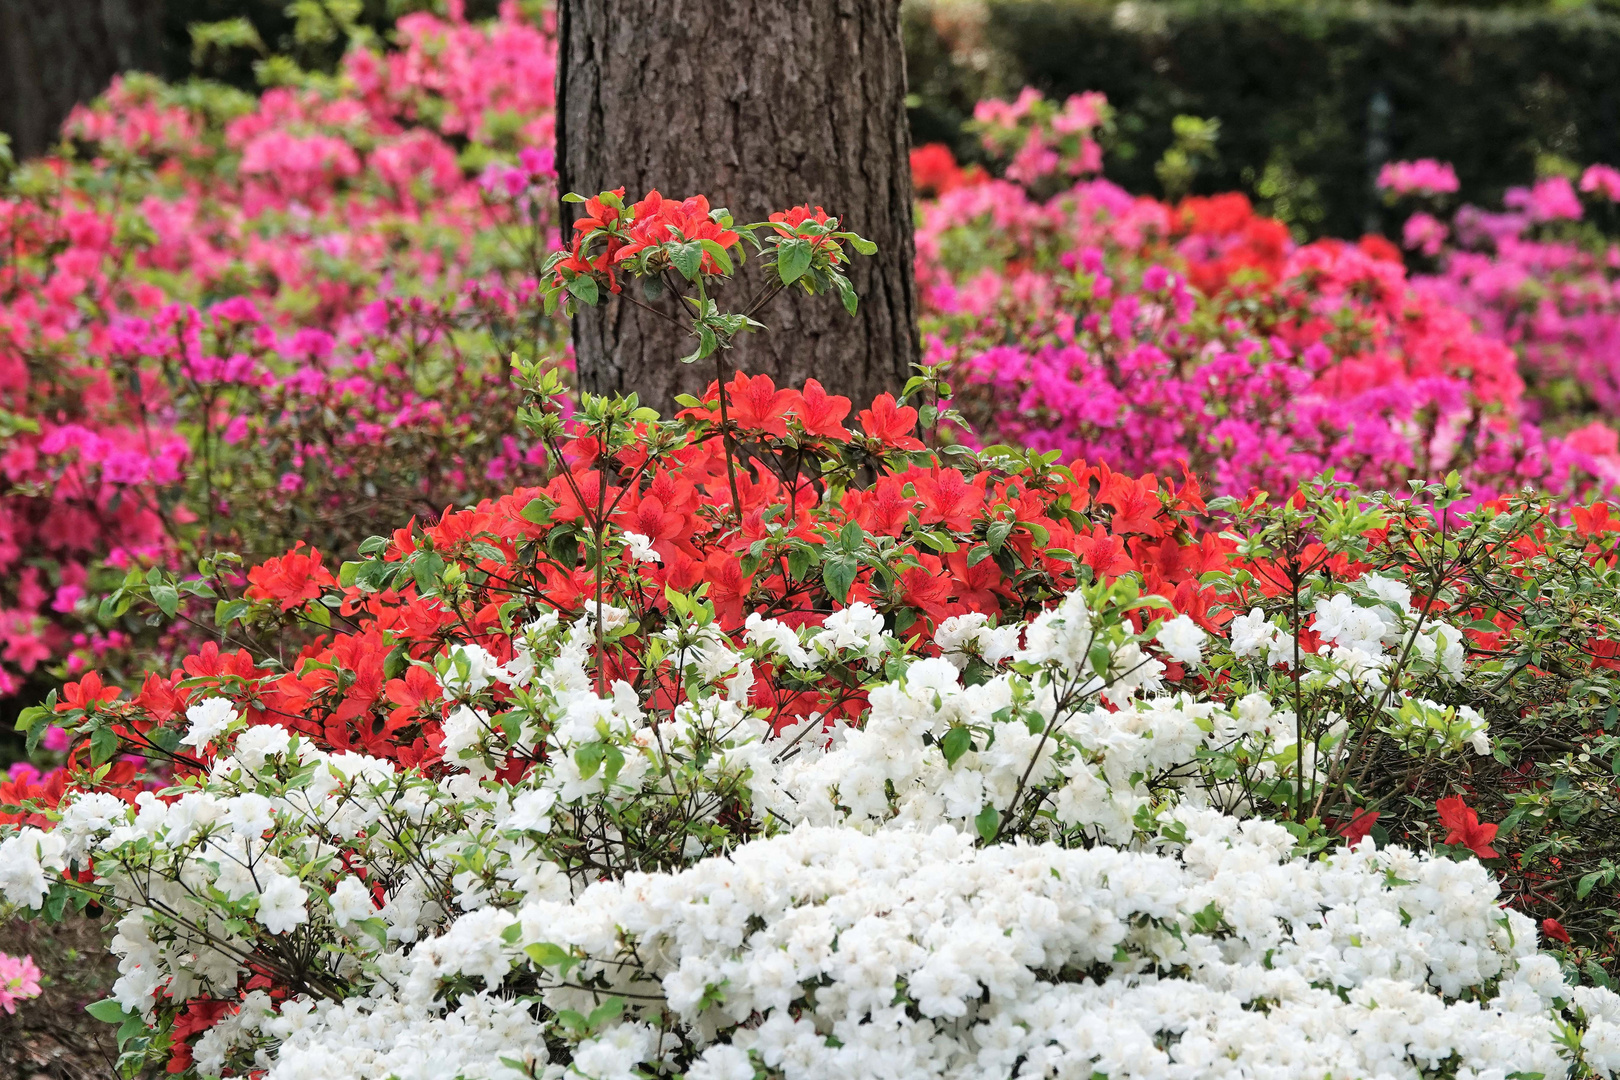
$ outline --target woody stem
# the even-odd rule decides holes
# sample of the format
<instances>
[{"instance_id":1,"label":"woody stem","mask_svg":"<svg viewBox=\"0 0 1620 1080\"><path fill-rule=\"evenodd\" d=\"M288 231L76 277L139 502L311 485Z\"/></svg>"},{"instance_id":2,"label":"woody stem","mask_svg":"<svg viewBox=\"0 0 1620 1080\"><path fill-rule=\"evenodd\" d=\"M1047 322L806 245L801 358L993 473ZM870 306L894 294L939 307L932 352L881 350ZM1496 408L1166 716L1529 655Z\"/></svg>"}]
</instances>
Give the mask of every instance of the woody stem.
<instances>
[{"instance_id":1,"label":"woody stem","mask_svg":"<svg viewBox=\"0 0 1620 1080\"><path fill-rule=\"evenodd\" d=\"M727 368L724 357L724 349L729 342L729 334L722 340L717 341L714 351L719 392L722 445L725 457L733 511L738 525L742 523L741 502L738 491L727 400L726 378ZM695 283L698 291L699 323L708 313L709 305L702 275L698 274Z\"/></svg>"},{"instance_id":2,"label":"woody stem","mask_svg":"<svg viewBox=\"0 0 1620 1080\"><path fill-rule=\"evenodd\" d=\"M596 692L599 697L605 697L605 669L606 659L603 620L603 590L605 563L603 545L608 517L612 511L605 506L606 500L605 478L599 478L597 489L598 500L595 536L595 561L594 574L595 612L594 627L596 643ZM610 446L612 421L610 415L604 427L602 445L605 450Z\"/></svg>"},{"instance_id":3,"label":"woody stem","mask_svg":"<svg viewBox=\"0 0 1620 1080\"><path fill-rule=\"evenodd\" d=\"M722 444L725 457L733 511L740 526L742 520L741 505L737 484L727 401L726 377L727 373L723 349L717 348L715 354L720 406Z\"/></svg>"}]
</instances>

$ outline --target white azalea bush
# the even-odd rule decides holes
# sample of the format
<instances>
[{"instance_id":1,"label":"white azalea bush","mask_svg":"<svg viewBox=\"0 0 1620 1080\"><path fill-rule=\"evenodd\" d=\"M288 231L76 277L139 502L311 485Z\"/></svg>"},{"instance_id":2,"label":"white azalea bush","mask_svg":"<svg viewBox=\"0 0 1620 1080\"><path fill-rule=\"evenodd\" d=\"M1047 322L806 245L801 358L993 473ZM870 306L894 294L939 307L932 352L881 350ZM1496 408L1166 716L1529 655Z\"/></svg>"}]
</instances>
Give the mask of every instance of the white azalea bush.
<instances>
[{"instance_id":1,"label":"white azalea bush","mask_svg":"<svg viewBox=\"0 0 1620 1080\"><path fill-rule=\"evenodd\" d=\"M1318 829L1255 818L1275 786L1324 781L1340 758L1332 737L1300 752L1298 719L1277 695L1190 693L1248 657L1252 628L1217 639L1124 579L1080 587L1026 625L955 616L928 643L888 633L877 611L857 602L810 628L754 616L736 636L719 631L710 602L671 593L672 621L646 644L643 656L682 686L678 702L602 676L595 651L636 630L628 612L604 605L571 624L551 614L508 629L502 649L459 643L423 661L444 713L442 765L431 772L355 752L333 752L255 712L251 690L192 703L182 740L203 765L170 788L123 800L106 793L69 794L45 824L16 828L0 845L0 890L11 903L47 910L92 897L117 915L121 979L100 1012L120 1021L128 1066L167 1054L202 1077L688 1077L694 1080L868 1076L1606 1077L1620 1069L1620 996L1571 984L1528 918L1499 906L1496 880L1480 863L1361 843L1325 846ZM1417 652L1401 635L1430 635L1435 671L1446 671L1449 634L1402 622L1375 582L1323 602L1371 658ZM749 693L763 669L779 680L860 685L866 702L855 722L812 716L774 729ZM1329 645L1308 664L1320 692L1363 692L1372 667L1389 689L1402 665L1337 655ZM150 1021L164 1002L193 1002L167 1031ZM1483 727L1434 750L1468 753Z\"/></svg>"}]
</instances>

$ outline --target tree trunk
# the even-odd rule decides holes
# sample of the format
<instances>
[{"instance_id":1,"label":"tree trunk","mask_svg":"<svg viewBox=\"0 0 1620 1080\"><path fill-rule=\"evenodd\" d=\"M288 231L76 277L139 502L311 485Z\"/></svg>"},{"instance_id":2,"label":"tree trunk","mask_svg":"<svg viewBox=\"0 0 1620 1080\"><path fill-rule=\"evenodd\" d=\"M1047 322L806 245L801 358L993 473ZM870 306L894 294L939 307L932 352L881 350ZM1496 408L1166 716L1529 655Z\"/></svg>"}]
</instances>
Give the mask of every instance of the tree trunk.
<instances>
[{"instance_id":1,"label":"tree trunk","mask_svg":"<svg viewBox=\"0 0 1620 1080\"><path fill-rule=\"evenodd\" d=\"M40 153L55 141L61 123L74 105L91 99L104 90L114 73L133 68L153 69L158 58L163 0L0 0L0 129L9 134L17 157Z\"/></svg>"},{"instance_id":2,"label":"tree trunk","mask_svg":"<svg viewBox=\"0 0 1620 1080\"><path fill-rule=\"evenodd\" d=\"M668 198L704 194L745 223L800 203L818 204L879 246L876 257L854 256L850 277L859 298L858 314L850 318L835 295L815 297L785 291L758 318L770 329L742 336L727 356L732 369L771 375L779 385L800 385L810 377L860 403L885 390L898 390L917 355L911 197L904 67L897 0L560 0L557 143L561 188L588 194L623 185L632 199L655 187ZM676 362L695 345L690 335L621 300L576 315L574 341L581 384L594 393L633 392L667 415L676 393L700 393L716 372L711 361L689 366ZM742 269L723 310L740 310L764 278L751 264ZM578 208L564 203L565 234Z\"/></svg>"}]
</instances>

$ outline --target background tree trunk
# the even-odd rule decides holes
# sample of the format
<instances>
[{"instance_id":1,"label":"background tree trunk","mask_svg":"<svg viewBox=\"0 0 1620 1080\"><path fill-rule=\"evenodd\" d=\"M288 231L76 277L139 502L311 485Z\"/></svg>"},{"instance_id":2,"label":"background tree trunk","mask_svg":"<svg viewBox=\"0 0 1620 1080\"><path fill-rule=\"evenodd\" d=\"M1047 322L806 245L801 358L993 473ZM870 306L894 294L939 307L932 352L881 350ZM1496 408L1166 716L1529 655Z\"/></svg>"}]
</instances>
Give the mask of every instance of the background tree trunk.
<instances>
[{"instance_id":1,"label":"background tree trunk","mask_svg":"<svg viewBox=\"0 0 1620 1080\"><path fill-rule=\"evenodd\" d=\"M75 104L90 100L104 89L115 72L136 68L155 71L159 56L163 0L0 0L0 130L10 134L16 156L37 154L55 141L61 122Z\"/></svg>"},{"instance_id":2,"label":"background tree trunk","mask_svg":"<svg viewBox=\"0 0 1620 1080\"><path fill-rule=\"evenodd\" d=\"M742 222L763 220L770 212L805 202L821 206L879 247L876 257L855 257L851 277L860 301L857 317L848 316L835 295L812 297L787 291L758 317L771 329L743 337L729 355L732 368L771 375L782 386L814 378L859 402L902 384L916 355L912 220L904 66L897 0L559 0L558 163L562 190L588 194L623 185L631 198L655 188L669 198L704 193ZM694 347L691 337L627 303L612 302L575 317L574 341L582 385L595 393L634 392L667 415L675 393L699 393L715 375L712 361L689 366L676 361ZM728 309L739 310L764 277L752 264L741 272ZM566 224L578 210L564 204Z\"/></svg>"}]
</instances>

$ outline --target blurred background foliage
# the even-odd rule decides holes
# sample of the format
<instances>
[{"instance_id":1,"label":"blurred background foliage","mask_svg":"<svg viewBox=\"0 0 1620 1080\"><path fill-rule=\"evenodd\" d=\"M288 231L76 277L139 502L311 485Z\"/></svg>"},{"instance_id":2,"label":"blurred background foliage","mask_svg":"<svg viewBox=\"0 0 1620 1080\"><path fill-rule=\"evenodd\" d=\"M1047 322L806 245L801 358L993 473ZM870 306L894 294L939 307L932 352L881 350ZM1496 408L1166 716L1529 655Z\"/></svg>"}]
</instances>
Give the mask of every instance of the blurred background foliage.
<instances>
[{"instance_id":1,"label":"blurred background foliage","mask_svg":"<svg viewBox=\"0 0 1620 1080\"><path fill-rule=\"evenodd\" d=\"M0 0L0 132L17 156L35 156L55 141L61 122L75 104L87 102L102 91L116 72L139 70L179 83L196 75L247 91L332 71L352 39L369 40L388 33L398 18L415 10L450 15L453 8L472 20L494 16L500 0Z\"/></svg>"},{"instance_id":2,"label":"blurred background foliage","mask_svg":"<svg viewBox=\"0 0 1620 1080\"><path fill-rule=\"evenodd\" d=\"M1395 4L1272 0L903 0L913 142L947 142L964 161L982 154L964 126L976 101L1033 86L1056 98L1091 88L1103 91L1118 112L1106 173L1132 191L1173 197L1240 189L1302 238L1393 230L1372 180L1383 161L1430 157L1455 164L1465 202L1493 205L1507 187L1592 162L1620 163L1620 0L1516 0ZM113 71L139 67L176 82L196 75L247 90L331 71L349 42L386 36L398 17L416 9L481 18L494 14L499 0L7 0L0 21L1 52L0 124L24 155L44 149L70 104L96 93ZM77 56L53 55L45 39L54 34L73 39ZM119 46L91 56L98 32ZM95 8L104 25L91 26L81 8Z\"/></svg>"},{"instance_id":3,"label":"blurred background foliage","mask_svg":"<svg viewBox=\"0 0 1620 1080\"><path fill-rule=\"evenodd\" d=\"M250 90L295 75L297 69L320 72L332 72L351 39L369 40L386 34L400 16L417 10L446 15L450 5L444 0L182 0L164 0L161 67L159 73L172 82L196 75ZM495 16L500 0L464 0L458 6L469 20Z\"/></svg>"},{"instance_id":4,"label":"blurred background foliage","mask_svg":"<svg viewBox=\"0 0 1620 1080\"><path fill-rule=\"evenodd\" d=\"M1174 196L1241 190L1301 236L1352 236L1391 228L1372 181L1383 161L1430 157L1454 163L1462 185L1460 201L1494 205L1507 187L1592 162L1620 163L1620 2L1576 7L1506 3L1492 8L1216 0L1157 2L1085 0L907 0L905 12L914 142L945 142L968 160L980 153L962 127L977 99L1010 96L1028 84L1055 98L1085 90L1102 90L1119 115L1106 173L1133 191ZM1203 154L1184 154L1195 118L1219 122L1218 134Z\"/></svg>"}]
</instances>

